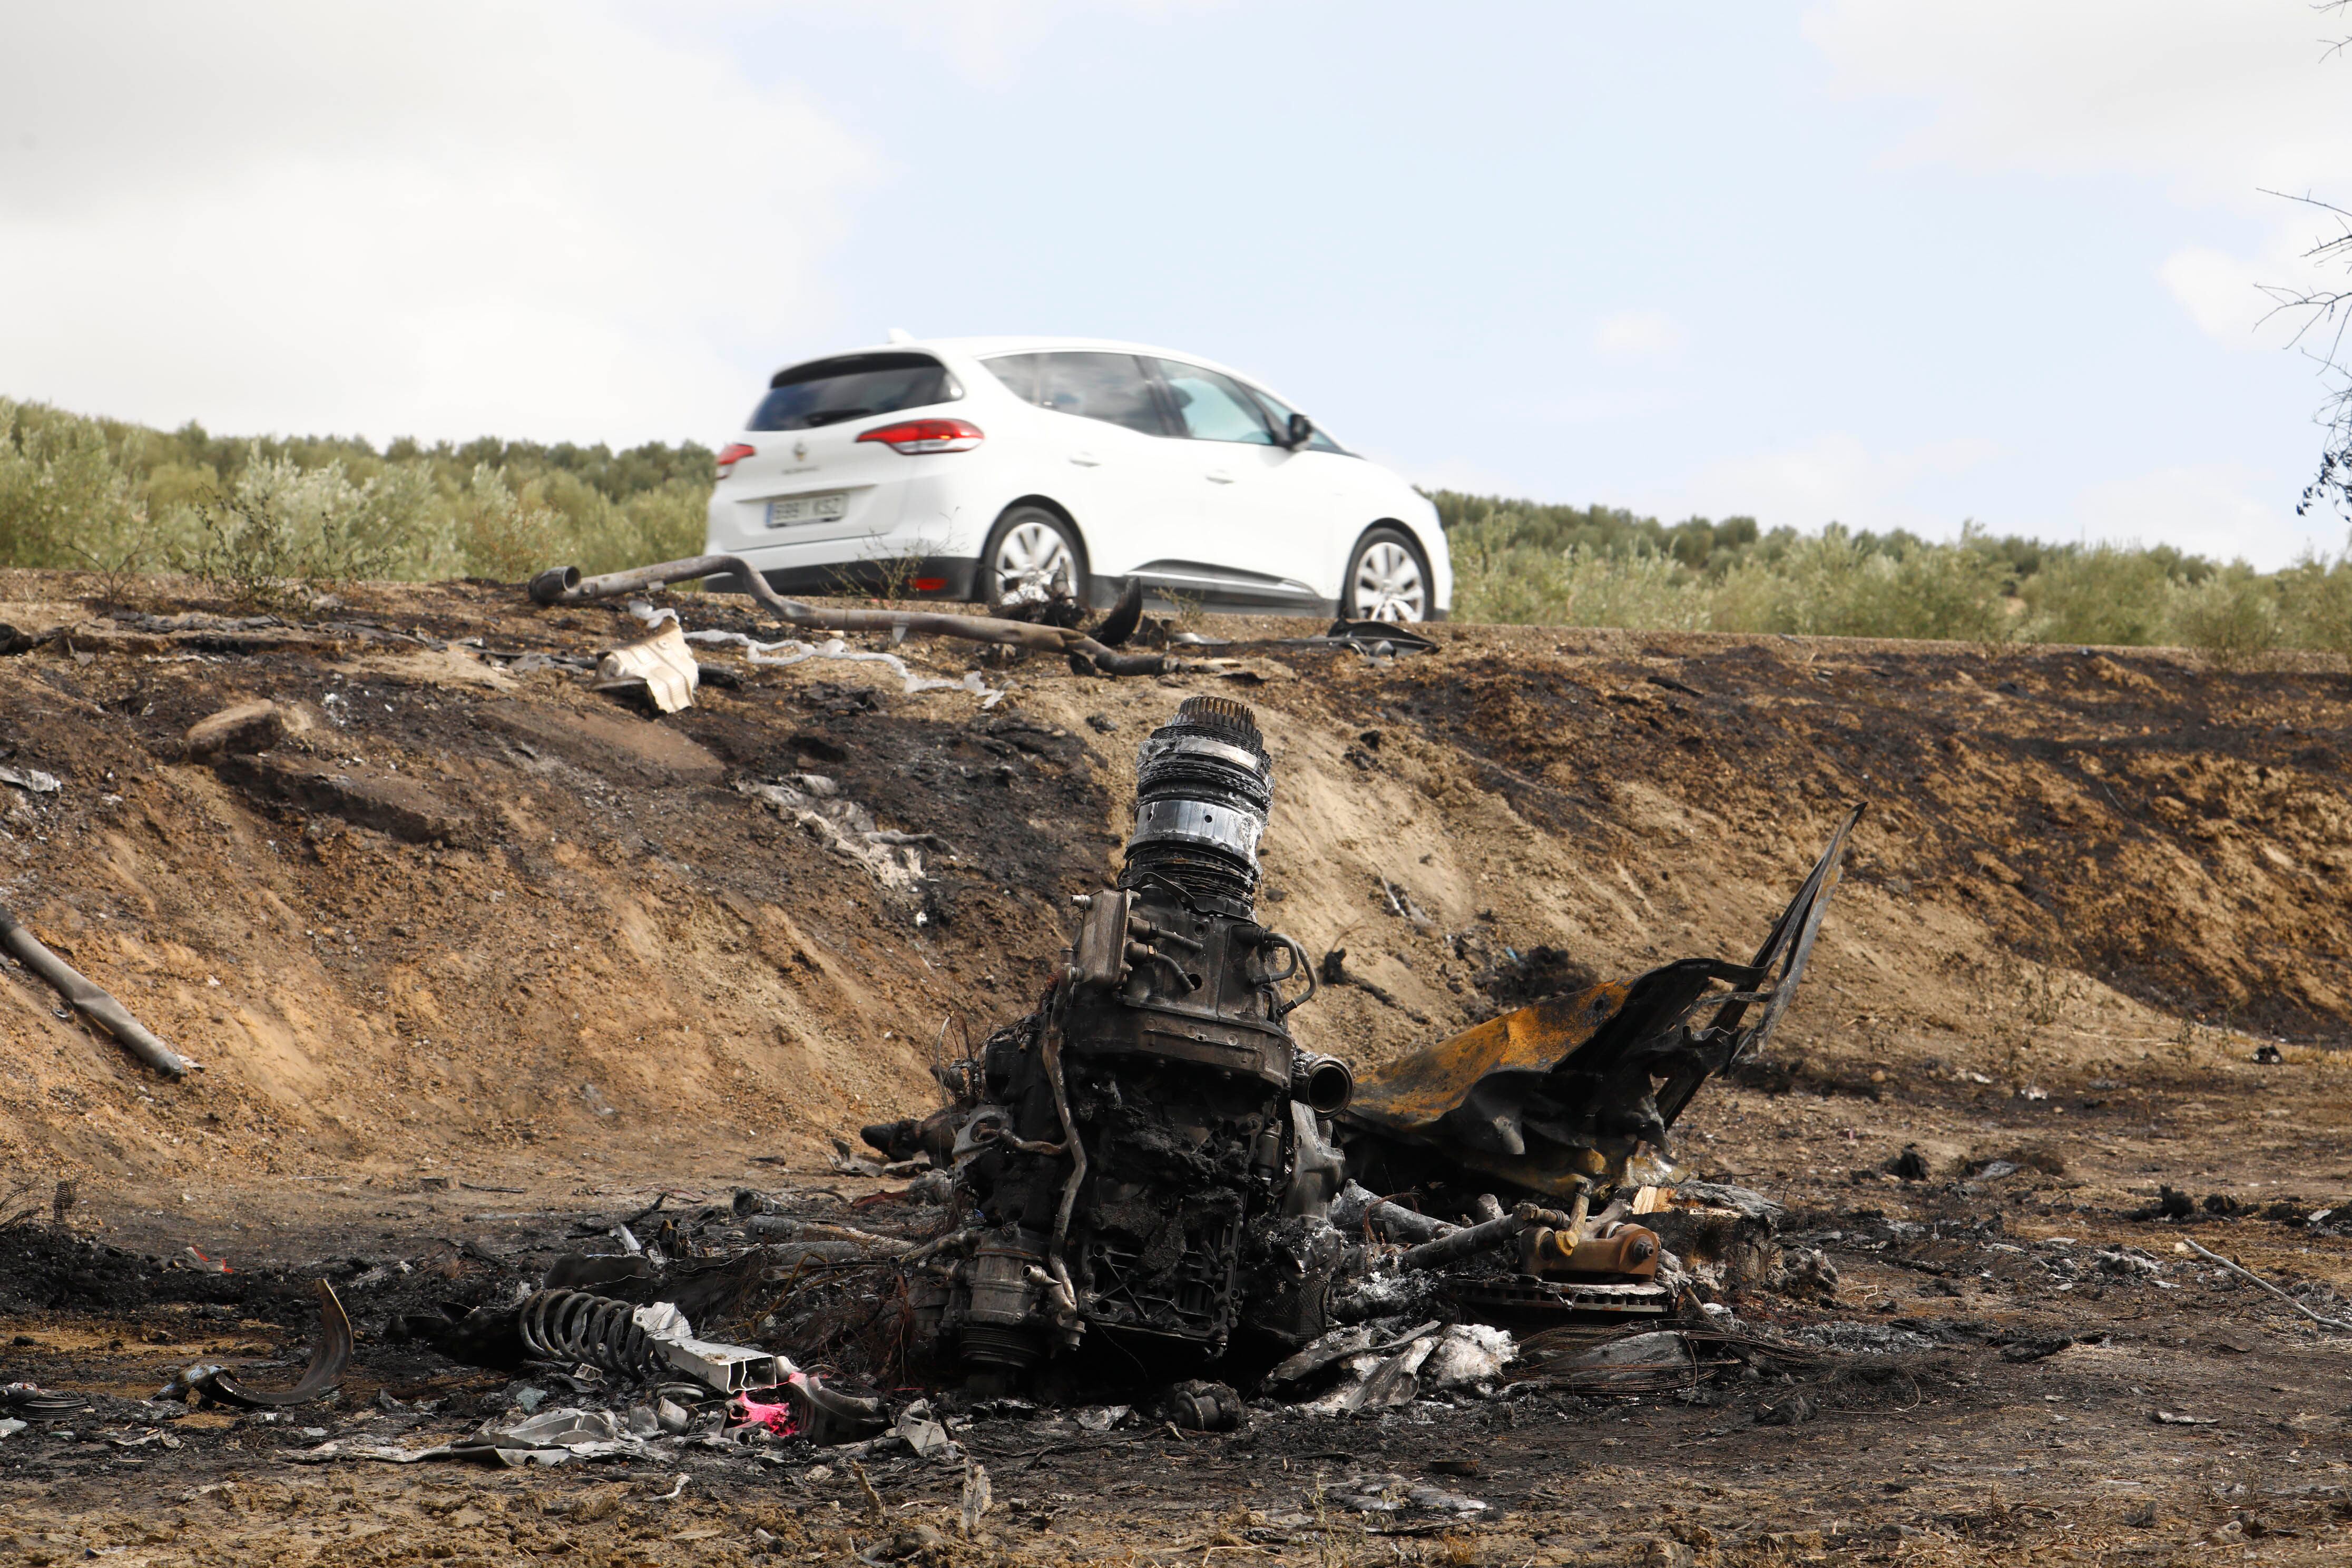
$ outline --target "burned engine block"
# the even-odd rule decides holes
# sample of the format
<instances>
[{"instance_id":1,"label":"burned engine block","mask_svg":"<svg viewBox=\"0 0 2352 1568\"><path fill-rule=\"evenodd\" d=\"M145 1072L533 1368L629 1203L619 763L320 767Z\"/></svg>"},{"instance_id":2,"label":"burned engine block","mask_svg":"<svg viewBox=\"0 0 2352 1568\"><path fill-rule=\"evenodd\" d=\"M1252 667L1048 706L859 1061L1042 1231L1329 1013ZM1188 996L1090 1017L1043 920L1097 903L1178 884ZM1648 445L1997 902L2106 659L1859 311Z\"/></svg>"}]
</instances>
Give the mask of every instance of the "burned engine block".
<instances>
[{"instance_id":1,"label":"burned engine block","mask_svg":"<svg viewBox=\"0 0 2352 1568\"><path fill-rule=\"evenodd\" d=\"M1315 994L1316 975L1299 944L1256 919L1257 848L1273 797L1273 767L1251 710L1224 698L1192 697L1140 747L1134 828L1116 887L1080 898L1076 935L1039 1005L942 1077L954 1102L928 1119L866 1129L867 1142L900 1159L919 1151L954 1169L958 1222L904 1260L916 1352L1000 1391L1062 1358L1130 1380L1167 1380L1248 1347L1279 1355L1340 1322L1426 1308L1517 1314L1538 1321L1664 1314L1675 1300L1657 1274L1658 1237L1632 1222L1636 1152L1665 1156L1672 1125L1705 1081L1761 1049L1793 994L1827 910L1859 805L1845 815L1805 881L1748 963L1691 957L1530 1005L1388 1061L1359 1088L1346 1064L1297 1047L1285 1020ZM1459 1226L1380 1199L1405 1192L1464 1217Z\"/></svg>"},{"instance_id":2,"label":"burned engine block","mask_svg":"<svg viewBox=\"0 0 2352 1568\"><path fill-rule=\"evenodd\" d=\"M1093 1349L1160 1365L1213 1360L1239 1333L1259 1329L1285 1342L1321 1331L1319 1287L1313 1227L1284 1222L1322 1214L1341 1179L1328 1118L1346 1106L1353 1083L1344 1064L1297 1049L1284 1021L1314 990L1300 944L1256 920L1257 848L1272 798L1272 765L1250 710L1227 699L1194 697L1141 745L1135 826L1117 887L1076 900L1084 913L1066 961L1036 1012L992 1036L969 1068L954 1154L981 1234L961 1261L935 1268L913 1287L919 1325L934 1344L987 1377L1013 1378L1039 1365L1054 1349Z\"/></svg>"}]
</instances>

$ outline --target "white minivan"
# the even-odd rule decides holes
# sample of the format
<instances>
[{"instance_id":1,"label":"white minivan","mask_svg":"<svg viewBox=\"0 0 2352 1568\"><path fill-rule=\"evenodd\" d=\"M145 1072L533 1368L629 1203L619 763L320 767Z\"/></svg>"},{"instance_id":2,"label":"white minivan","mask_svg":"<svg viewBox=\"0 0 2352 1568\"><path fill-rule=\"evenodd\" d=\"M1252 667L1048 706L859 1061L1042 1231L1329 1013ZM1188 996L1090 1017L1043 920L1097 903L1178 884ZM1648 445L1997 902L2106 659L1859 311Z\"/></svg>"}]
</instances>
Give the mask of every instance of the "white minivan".
<instances>
[{"instance_id":1,"label":"white minivan","mask_svg":"<svg viewBox=\"0 0 2352 1568\"><path fill-rule=\"evenodd\" d=\"M1444 537L1433 505L1397 474L1349 452L1281 399L1238 374L1194 356L1132 344L1074 338L905 339L796 364L776 374L741 433L721 448L709 517L709 551L743 555L782 594L874 593L994 602L1043 589L1103 607L1133 578L1162 606L1403 621L1444 619L1453 582Z\"/></svg>"}]
</instances>

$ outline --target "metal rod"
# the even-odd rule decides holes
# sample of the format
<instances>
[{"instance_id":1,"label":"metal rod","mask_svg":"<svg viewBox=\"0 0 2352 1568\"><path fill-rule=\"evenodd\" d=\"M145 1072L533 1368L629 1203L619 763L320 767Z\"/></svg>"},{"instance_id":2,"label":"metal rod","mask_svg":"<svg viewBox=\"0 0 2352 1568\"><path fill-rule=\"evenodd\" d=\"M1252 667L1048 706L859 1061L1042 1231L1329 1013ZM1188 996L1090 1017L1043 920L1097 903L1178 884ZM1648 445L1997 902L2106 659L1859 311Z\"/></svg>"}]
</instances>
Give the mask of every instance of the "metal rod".
<instances>
[{"instance_id":1,"label":"metal rod","mask_svg":"<svg viewBox=\"0 0 2352 1568\"><path fill-rule=\"evenodd\" d=\"M199 1067L176 1052L133 1017L112 995L86 978L45 946L4 906L0 906L0 944L60 993L75 1008L95 1021L144 1064L174 1079Z\"/></svg>"},{"instance_id":2,"label":"metal rod","mask_svg":"<svg viewBox=\"0 0 2352 1568\"><path fill-rule=\"evenodd\" d=\"M1504 1245L1532 1226L1548 1225L1559 1229L1569 1228L1568 1217L1530 1204L1521 1204L1512 1212L1496 1219L1462 1228L1406 1250L1398 1260L1402 1267L1415 1268L1437 1268L1468 1257L1487 1247Z\"/></svg>"}]
</instances>

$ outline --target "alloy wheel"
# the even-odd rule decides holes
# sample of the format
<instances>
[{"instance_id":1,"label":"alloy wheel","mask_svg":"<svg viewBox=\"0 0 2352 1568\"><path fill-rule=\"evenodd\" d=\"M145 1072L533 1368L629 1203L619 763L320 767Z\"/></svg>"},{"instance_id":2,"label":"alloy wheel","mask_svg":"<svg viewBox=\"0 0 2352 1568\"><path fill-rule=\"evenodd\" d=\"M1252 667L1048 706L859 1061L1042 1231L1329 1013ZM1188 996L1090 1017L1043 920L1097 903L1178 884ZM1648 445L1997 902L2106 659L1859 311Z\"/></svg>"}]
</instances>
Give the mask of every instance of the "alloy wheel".
<instances>
[{"instance_id":1,"label":"alloy wheel","mask_svg":"<svg viewBox=\"0 0 2352 1568\"><path fill-rule=\"evenodd\" d=\"M1351 609L1355 618L1395 622L1415 622L1426 619L1427 590L1420 564L1407 546L1383 538L1370 544L1360 557L1351 586Z\"/></svg>"},{"instance_id":2,"label":"alloy wheel","mask_svg":"<svg viewBox=\"0 0 2352 1568\"><path fill-rule=\"evenodd\" d=\"M995 581L997 601L1001 603L1024 589L1034 585L1049 595L1076 595L1076 562L1067 542L1057 529L1042 521L1018 522L1000 542L991 566Z\"/></svg>"}]
</instances>

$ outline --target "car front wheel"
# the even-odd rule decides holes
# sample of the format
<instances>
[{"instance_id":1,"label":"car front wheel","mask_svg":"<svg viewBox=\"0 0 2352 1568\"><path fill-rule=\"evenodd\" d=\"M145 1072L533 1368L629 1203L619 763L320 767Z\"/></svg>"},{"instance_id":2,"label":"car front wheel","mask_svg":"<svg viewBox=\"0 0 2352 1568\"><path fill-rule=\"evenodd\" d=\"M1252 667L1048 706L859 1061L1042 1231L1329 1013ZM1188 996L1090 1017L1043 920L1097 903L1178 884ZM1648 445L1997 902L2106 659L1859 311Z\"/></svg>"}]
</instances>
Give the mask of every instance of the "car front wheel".
<instances>
[{"instance_id":1,"label":"car front wheel","mask_svg":"<svg viewBox=\"0 0 2352 1568\"><path fill-rule=\"evenodd\" d=\"M1056 513L1039 506L1021 506L1009 510L992 531L983 552L978 589L983 602L998 606L1033 588L1045 597L1084 599L1086 574L1084 552L1071 525Z\"/></svg>"},{"instance_id":2,"label":"car front wheel","mask_svg":"<svg viewBox=\"0 0 2352 1568\"><path fill-rule=\"evenodd\" d=\"M1348 619L1405 622L1425 622L1432 611L1432 573L1418 545L1400 530L1385 526L1370 529L1358 542L1349 563L1343 584L1341 615Z\"/></svg>"}]
</instances>

